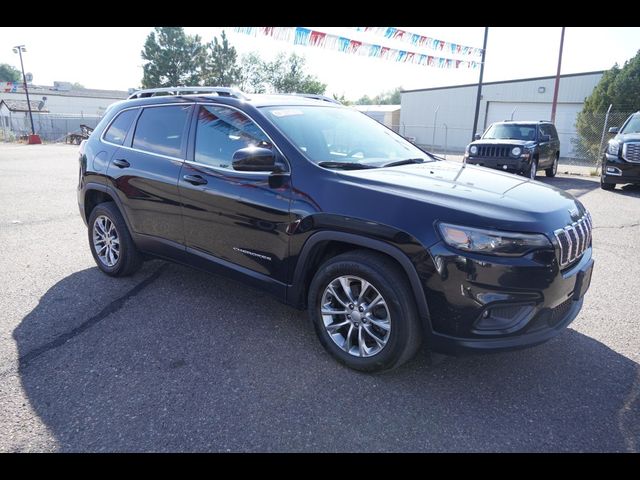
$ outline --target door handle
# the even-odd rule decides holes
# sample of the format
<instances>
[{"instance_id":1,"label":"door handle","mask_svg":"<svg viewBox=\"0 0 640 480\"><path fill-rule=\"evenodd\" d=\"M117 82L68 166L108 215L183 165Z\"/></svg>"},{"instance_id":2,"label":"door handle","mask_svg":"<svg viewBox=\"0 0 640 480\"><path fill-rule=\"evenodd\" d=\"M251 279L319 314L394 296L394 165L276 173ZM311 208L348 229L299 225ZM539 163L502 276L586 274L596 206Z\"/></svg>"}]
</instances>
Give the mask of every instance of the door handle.
<instances>
[{"instance_id":1,"label":"door handle","mask_svg":"<svg viewBox=\"0 0 640 480\"><path fill-rule=\"evenodd\" d=\"M194 185L204 185L208 183L207 180L199 175L184 175L183 178L186 181Z\"/></svg>"},{"instance_id":2,"label":"door handle","mask_svg":"<svg viewBox=\"0 0 640 480\"><path fill-rule=\"evenodd\" d=\"M126 168L130 166L130 164L127 160L123 159L117 159L113 161L113 164L120 168Z\"/></svg>"}]
</instances>

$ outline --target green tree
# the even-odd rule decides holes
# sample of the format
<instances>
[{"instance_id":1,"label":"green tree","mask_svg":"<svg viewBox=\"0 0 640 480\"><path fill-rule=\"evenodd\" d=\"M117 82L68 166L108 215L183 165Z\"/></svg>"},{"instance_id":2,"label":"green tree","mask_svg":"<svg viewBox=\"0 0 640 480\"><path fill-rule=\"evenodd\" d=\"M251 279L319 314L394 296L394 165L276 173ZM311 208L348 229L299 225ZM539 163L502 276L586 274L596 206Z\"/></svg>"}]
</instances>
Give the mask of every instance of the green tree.
<instances>
[{"instance_id":1,"label":"green tree","mask_svg":"<svg viewBox=\"0 0 640 480\"><path fill-rule=\"evenodd\" d=\"M634 57L626 62L621 69L616 63L610 70L605 72L590 96L585 99L583 108L576 118L576 126L579 136L574 142L578 155L597 160L601 154L599 150L605 115L609 105L612 105L609 121L609 126L619 126L629 113L640 109L640 49Z\"/></svg>"},{"instance_id":2,"label":"green tree","mask_svg":"<svg viewBox=\"0 0 640 480\"><path fill-rule=\"evenodd\" d=\"M4 63L0 65L0 82L20 82L22 77L20 71L8 64Z\"/></svg>"},{"instance_id":3,"label":"green tree","mask_svg":"<svg viewBox=\"0 0 640 480\"><path fill-rule=\"evenodd\" d=\"M334 93L333 96L333 98L341 103L341 104L346 105L353 105L353 102L347 99L343 93L341 96L339 96Z\"/></svg>"},{"instance_id":4,"label":"green tree","mask_svg":"<svg viewBox=\"0 0 640 480\"><path fill-rule=\"evenodd\" d=\"M402 87L397 87L394 89L389 91L383 92L377 95L372 98L366 95L357 100L355 103L361 105L399 105L401 102L401 95Z\"/></svg>"},{"instance_id":5,"label":"green tree","mask_svg":"<svg viewBox=\"0 0 640 480\"><path fill-rule=\"evenodd\" d=\"M78 89L85 89L86 87L80 83L79 82L75 82L72 84L72 88L77 90Z\"/></svg>"},{"instance_id":6,"label":"green tree","mask_svg":"<svg viewBox=\"0 0 640 480\"><path fill-rule=\"evenodd\" d=\"M305 67L306 61L304 57L293 53L286 57L284 53L280 53L272 62L267 63L264 67L267 82L276 93L295 93L324 94L327 85L319 81L316 77L305 72Z\"/></svg>"},{"instance_id":7,"label":"green tree","mask_svg":"<svg viewBox=\"0 0 640 480\"><path fill-rule=\"evenodd\" d=\"M249 93L265 93L268 87L265 62L262 60L256 52L251 52L251 53L243 55L240 62L239 88L243 91Z\"/></svg>"},{"instance_id":8,"label":"green tree","mask_svg":"<svg viewBox=\"0 0 640 480\"><path fill-rule=\"evenodd\" d=\"M206 45L207 53L202 75L202 83L205 85L220 86L233 86L241 83L241 69L237 62L237 53L234 47L229 45L228 40L224 31L222 31L221 38L221 43L216 36L213 41Z\"/></svg>"},{"instance_id":9,"label":"green tree","mask_svg":"<svg viewBox=\"0 0 640 480\"><path fill-rule=\"evenodd\" d=\"M202 66L205 62L206 51L199 36L186 35L182 27L155 27L146 40L141 55L146 62L143 66L142 88L149 88L194 85L200 84L202 73Z\"/></svg>"}]
</instances>

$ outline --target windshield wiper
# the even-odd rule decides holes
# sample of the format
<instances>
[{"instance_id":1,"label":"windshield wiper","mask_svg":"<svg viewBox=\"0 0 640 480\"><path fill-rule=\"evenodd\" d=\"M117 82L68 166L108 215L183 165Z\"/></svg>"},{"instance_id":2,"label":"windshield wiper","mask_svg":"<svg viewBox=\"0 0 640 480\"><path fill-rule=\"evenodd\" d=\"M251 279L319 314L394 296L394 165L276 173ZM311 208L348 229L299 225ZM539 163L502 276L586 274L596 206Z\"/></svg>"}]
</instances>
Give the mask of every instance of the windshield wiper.
<instances>
[{"instance_id":1,"label":"windshield wiper","mask_svg":"<svg viewBox=\"0 0 640 480\"><path fill-rule=\"evenodd\" d=\"M332 168L348 170L368 169L373 168L377 168L376 166L352 162L323 161L318 163L318 165L327 168Z\"/></svg>"},{"instance_id":2,"label":"windshield wiper","mask_svg":"<svg viewBox=\"0 0 640 480\"><path fill-rule=\"evenodd\" d=\"M395 161L381 165L381 167L390 167L403 165L408 164L424 163L424 159L420 158L410 158L412 159L408 159Z\"/></svg>"}]
</instances>

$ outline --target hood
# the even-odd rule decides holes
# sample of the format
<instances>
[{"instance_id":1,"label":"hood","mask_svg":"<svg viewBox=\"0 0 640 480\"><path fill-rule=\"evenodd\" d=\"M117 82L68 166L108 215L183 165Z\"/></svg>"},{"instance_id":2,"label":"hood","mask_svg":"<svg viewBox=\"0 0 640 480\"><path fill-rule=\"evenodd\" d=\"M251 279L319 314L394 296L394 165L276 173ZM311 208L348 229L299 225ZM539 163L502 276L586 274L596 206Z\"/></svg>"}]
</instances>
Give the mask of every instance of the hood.
<instances>
[{"instance_id":1,"label":"hood","mask_svg":"<svg viewBox=\"0 0 640 480\"><path fill-rule=\"evenodd\" d=\"M620 134L616 135L615 139L618 141L623 142L632 142L636 141L640 142L640 133L629 133L625 134Z\"/></svg>"},{"instance_id":2,"label":"hood","mask_svg":"<svg viewBox=\"0 0 640 480\"><path fill-rule=\"evenodd\" d=\"M390 196L422 202L435 219L445 218L453 224L458 216L466 225L515 231L525 231L550 233L571 223L584 214L585 210L581 203L565 191L527 178L482 167L447 161L435 161L421 164L404 165L396 167L338 172L343 181L349 179L350 186L371 189ZM398 199L390 198L382 200L394 203ZM473 224L469 224L470 216Z\"/></svg>"},{"instance_id":3,"label":"hood","mask_svg":"<svg viewBox=\"0 0 640 480\"><path fill-rule=\"evenodd\" d=\"M470 145L478 145L476 146L485 145L503 145L526 146L531 146L535 145L535 141L528 140L508 139L479 139L481 140L476 140L470 143Z\"/></svg>"}]
</instances>

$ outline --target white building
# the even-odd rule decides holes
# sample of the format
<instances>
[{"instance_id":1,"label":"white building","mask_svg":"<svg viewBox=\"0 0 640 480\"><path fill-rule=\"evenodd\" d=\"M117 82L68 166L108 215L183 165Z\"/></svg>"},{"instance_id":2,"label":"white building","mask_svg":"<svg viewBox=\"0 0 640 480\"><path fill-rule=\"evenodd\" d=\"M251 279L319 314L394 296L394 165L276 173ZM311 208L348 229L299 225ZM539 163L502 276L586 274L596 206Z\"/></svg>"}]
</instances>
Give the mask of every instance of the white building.
<instances>
[{"instance_id":1,"label":"white building","mask_svg":"<svg viewBox=\"0 0 640 480\"><path fill-rule=\"evenodd\" d=\"M425 145L436 150L446 150L450 152L461 152L471 140L478 84L402 91L401 98L400 133L421 145ZM551 114L555 76L483 83L477 133L481 133L493 122L505 120L550 120ZM561 142L561 157L573 157L573 144L571 140L576 137L575 122L577 114L581 111L585 98L589 96L603 75L603 71L561 75L559 88L555 123Z\"/></svg>"},{"instance_id":2,"label":"white building","mask_svg":"<svg viewBox=\"0 0 640 480\"><path fill-rule=\"evenodd\" d=\"M400 115L401 105L353 105L354 108L397 132L400 122Z\"/></svg>"},{"instance_id":3,"label":"white building","mask_svg":"<svg viewBox=\"0 0 640 480\"><path fill-rule=\"evenodd\" d=\"M86 125L94 129L109 105L127 98L129 94L124 91L88 89L74 89L69 82L55 82L53 87L44 86L28 85L29 95L35 131L46 141L63 141L69 133L76 133L80 131L81 125ZM28 112L25 92L22 83L0 82L0 135L4 141L10 140L31 133L31 124Z\"/></svg>"}]
</instances>

